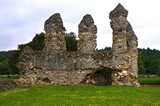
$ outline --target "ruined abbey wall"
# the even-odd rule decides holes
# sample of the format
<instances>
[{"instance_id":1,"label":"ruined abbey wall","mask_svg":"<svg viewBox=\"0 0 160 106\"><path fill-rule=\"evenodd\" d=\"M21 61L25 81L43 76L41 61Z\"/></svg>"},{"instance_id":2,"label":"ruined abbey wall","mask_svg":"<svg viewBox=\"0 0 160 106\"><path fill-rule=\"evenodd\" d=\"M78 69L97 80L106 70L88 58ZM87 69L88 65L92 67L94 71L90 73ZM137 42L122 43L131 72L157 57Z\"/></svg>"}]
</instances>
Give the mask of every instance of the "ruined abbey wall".
<instances>
[{"instance_id":1,"label":"ruined abbey wall","mask_svg":"<svg viewBox=\"0 0 160 106\"><path fill-rule=\"evenodd\" d=\"M97 28L91 15L88 14L84 16L78 27L79 34L78 35L79 38L78 43L78 50L75 52L66 52L66 45L64 37L65 33L65 27L63 26L63 22L59 13L54 14L46 21L44 26L45 34L45 48L41 51L35 51L28 47L27 47L21 52L17 66L21 71L21 75L19 80L21 84L26 85L77 85L81 84L102 85L119 85L138 86L139 84L137 81L138 75L137 58L138 54L137 47L138 43L137 42L137 38L130 24L127 20L128 11L119 3L114 10L110 12L109 17L111 20L111 27L113 30L113 39L112 52L107 52L101 53L96 51ZM109 76L103 76L99 73L106 70Z\"/></svg>"}]
</instances>

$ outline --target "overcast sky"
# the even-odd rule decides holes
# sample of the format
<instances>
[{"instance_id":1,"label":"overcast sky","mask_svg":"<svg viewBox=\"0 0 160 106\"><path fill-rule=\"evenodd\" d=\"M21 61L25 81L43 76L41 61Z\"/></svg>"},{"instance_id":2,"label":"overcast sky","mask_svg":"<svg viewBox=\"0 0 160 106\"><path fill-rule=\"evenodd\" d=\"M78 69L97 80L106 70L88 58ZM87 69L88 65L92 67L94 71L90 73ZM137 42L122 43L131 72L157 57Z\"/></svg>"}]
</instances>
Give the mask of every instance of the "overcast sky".
<instances>
[{"instance_id":1,"label":"overcast sky","mask_svg":"<svg viewBox=\"0 0 160 106\"><path fill-rule=\"evenodd\" d=\"M98 29L97 38L97 48L103 48L107 46L112 46L112 30L110 27L109 12L116 7L118 3L121 3L129 12L128 16L128 20L131 24L136 35L137 35L139 44L139 48L146 48L148 47L152 49L160 49L160 0L0 0L0 31L1 29L0 38L0 51L17 49L18 44L24 44L32 40L36 33L44 32L43 28L45 20L55 13L60 13L65 27L67 30L67 32L73 32L78 33L78 25L82 19L85 14L91 14L96 24Z\"/></svg>"}]
</instances>

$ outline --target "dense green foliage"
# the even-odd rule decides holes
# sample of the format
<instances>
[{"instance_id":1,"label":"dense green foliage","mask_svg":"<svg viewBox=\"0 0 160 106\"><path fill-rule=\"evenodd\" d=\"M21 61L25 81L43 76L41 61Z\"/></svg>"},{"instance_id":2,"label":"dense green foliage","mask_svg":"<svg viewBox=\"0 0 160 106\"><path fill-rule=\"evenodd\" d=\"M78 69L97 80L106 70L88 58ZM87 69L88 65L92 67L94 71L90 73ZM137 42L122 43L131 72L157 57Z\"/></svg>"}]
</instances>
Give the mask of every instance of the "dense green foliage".
<instances>
[{"instance_id":1,"label":"dense green foliage","mask_svg":"<svg viewBox=\"0 0 160 106\"><path fill-rule=\"evenodd\" d=\"M9 64L9 60L14 53L16 51L12 50L14 51L1 51L0 54L0 74L9 74L7 75L12 74L12 70L8 64Z\"/></svg>"},{"instance_id":2,"label":"dense green foliage","mask_svg":"<svg viewBox=\"0 0 160 106\"><path fill-rule=\"evenodd\" d=\"M16 50L12 55L9 60L8 63L9 68L10 67L12 74L11 72L12 75L17 74L19 74L19 71L17 67L16 68L16 64L17 64L20 51L21 50Z\"/></svg>"},{"instance_id":3,"label":"dense green foliage","mask_svg":"<svg viewBox=\"0 0 160 106\"><path fill-rule=\"evenodd\" d=\"M45 46L44 41L44 33L43 32L39 34L36 34L32 41L26 44L24 44L18 45L18 49L21 51L27 46L31 47L33 50L42 50L44 47Z\"/></svg>"},{"instance_id":4,"label":"dense green foliage","mask_svg":"<svg viewBox=\"0 0 160 106\"><path fill-rule=\"evenodd\" d=\"M5 61L0 62L0 74L10 74L10 67L8 65L8 60L3 60Z\"/></svg>"},{"instance_id":5,"label":"dense green foliage","mask_svg":"<svg viewBox=\"0 0 160 106\"><path fill-rule=\"evenodd\" d=\"M66 47L67 51L76 51L77 49L77 45L78 41L76 39L76 34L72 32L68 33L65 34Z\"/></svg>"},{"instance_id":6,"label":"dense green foliage","mask_svg":"<svg viewBox=\"0 0 160 106\"><path fill-rule=\"evenodd\" d=\"M110 47L106 47L103 49L104 48L100 49L96 49L96 51L101 52L111 52L112 48Z\"/></svg>"},{"instance_id":7,"label":"dense green foliage","mask_svg":"<svg viewBox=\"0 0 160 106\"><path fill-rule=\"evenodd\" d=\"M2 62L9 59L10 57L14 52L15 51L11 51L5 52L7 51L1 51L0 54L0 62Z\"/></svg>"},{"instance_id":8,"label":"dense green foliage","mask_svg":"<svg viewBox=\"0 0 160 106\"><path fill-rule=\"evenodd\" d=\"M116 106L156 106L160 105L160 100L159 102L160 95L160 91L159 87L140 87L140 88L121 86L38 86L40 87L25 88L21 88L0 92L0 102L1 106L111 106L109 105Z\"/></svg>"},{"instance_id":9,"label":"dense green foliage","mask_svg":"<svg viewBox=\"0 0 160 106\"><path fill-rule=\"evenodd\" d=\"M148 48L146 49L139 49L139 53L138 57L139 55L138 61L139 69L139 73L150 74L154 74L158 73L160 66L160 51L155 49L151 50L153 49Z\"/></svg>"}]
</instances>

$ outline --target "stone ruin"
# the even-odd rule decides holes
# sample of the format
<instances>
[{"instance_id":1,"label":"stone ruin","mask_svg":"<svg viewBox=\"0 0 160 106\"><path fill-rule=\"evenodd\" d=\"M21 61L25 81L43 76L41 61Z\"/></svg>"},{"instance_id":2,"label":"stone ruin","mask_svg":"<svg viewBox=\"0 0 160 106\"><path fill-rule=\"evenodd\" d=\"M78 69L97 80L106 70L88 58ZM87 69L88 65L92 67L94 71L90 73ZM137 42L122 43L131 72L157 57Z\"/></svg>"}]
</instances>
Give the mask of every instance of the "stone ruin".
<instances>
[{"instance_id":1,"label":"stone ruin","mask_svg":"<svg viewBox=\"0 0 160 106\"><path fill-rule=\"evenodd\" d=\"M82 84L91 85L120 85L135 86L139 86L138 79L137 81L138 75L138 69L137 62L138 52L137 47L138 45L137 38L130 24L127 20L128 11L119 3L114 10L110 12L109 17L111 20L110 24L113 31L113 41L112 48L111 52L99 52L95 50L97 45L96 40L97 28L92 17L88 14L84 16L82 20L78 26L78 38L79 36L78 45L78 50L74 52L68 52L66 49L66 45L64 37L65 35L65 28L62 21L61 17L59 13L53 15L46 21L44 26L45 34L45 48L41 51L33 51L30 47L26 47L20 54L19 61L17 65L20 71L20 77L19 82L24 85L32 85L30 86L39 85L78 85Z\"/></svg>"}]
</instances>

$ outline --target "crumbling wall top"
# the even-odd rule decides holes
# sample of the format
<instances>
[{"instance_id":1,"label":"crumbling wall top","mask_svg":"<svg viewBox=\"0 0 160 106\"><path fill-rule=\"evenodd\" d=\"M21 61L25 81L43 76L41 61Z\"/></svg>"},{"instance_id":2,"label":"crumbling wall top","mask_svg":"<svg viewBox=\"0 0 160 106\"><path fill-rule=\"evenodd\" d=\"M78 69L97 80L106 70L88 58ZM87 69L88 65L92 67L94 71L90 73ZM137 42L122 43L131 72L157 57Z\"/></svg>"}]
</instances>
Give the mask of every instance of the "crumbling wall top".
<instances>
[{"instance_id":1,"label":"crumbling wall top","mask_svg":"<svg viewBox=\"0 0 160 106\"><path fill-rule=\"evenodd\" d=\"M57 13L53 14L50 18L49 16L49 19L45 21L44 29L46 33L45 34L45 50L49 52L62 52L66 51L66 45L64 37L65 33L65 27L63 27L63 22L59 13Z\"/></svg>"},{"instance_id":2,"label":"crumbling wall top","mask_svg":"<svg viewBox=\"0 0 160 106\"><path fill-rule=\"evenodd\" d=\"M112 19L120 16L127 17L128 13L128 12L120 3L114 8L115 9L111 11L109 15L109 17L112 21Z\"/></svg>"},{"instance_id":3,"label":"crumbling wall top","mask_svg":"<svg viewBox=\"0 0 160 106\"><path fill-rule=\"evenodd\" d=\"M58 32L59 31L65 31L65 27L63 27L63 22L61 17L59 13L56 13L54 14L47 19L49 20L46 20L44 25L44 29L46 33L52 31Z\"/></svg>"},{"instance_id":4,"label":"crumbling wall top","mask_svg":"<svg viewBox=\"0 0 160 106\"><path fill-rule=\"evenodd\" d=\"M93 25L94 25L94 21L91 15L90 14L86 14L81 21L78 27L81 28L85 29L87 27L89 27ZM83 30L79 30L80 32L83 31ZM84 24L86 27L85 28L84 28ZM85 31L86 30L84 30L84 31Z\"/></svg>"},{"instance_id":5,"label":"crumbling wall top","mask_svg":"<svg viewBox=\"0 0 160 106\"><path fill-rule=\"evenodd\" d=\"M94 23L94 21L91 15L87 14L88 15L85 15L78 26L79 30L79 36L78 34L79 39L78 44L78 51L82 53L94 53L95 50L97 45L96 40L97 36L96 35L97 31L97 27Z\"/></svg>"}]
</instances>

